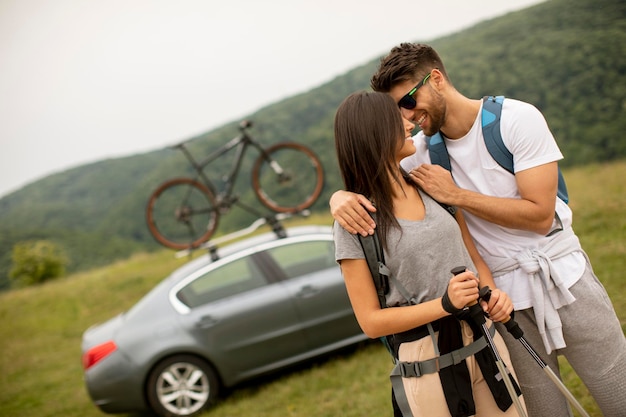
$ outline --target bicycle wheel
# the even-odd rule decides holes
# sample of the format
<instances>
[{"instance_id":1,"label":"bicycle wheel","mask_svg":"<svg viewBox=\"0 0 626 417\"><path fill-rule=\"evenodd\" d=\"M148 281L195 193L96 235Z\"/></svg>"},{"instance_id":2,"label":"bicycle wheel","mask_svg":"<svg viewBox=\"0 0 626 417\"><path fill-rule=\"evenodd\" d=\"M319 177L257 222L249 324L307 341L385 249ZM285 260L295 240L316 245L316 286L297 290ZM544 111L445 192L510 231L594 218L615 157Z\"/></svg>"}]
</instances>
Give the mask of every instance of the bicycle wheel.
<instances>
[{"instance_id":1,"label":"bicycle wheel","mask_svg":"<svg viewBox=\"0 0 626 417\"><path fill-rule=\"evenodd\" d=\"M279 143L268 148L255 162L252 173L252 180L253 188L260 201L267 207L277 212L285 212L292 213L301 211L311 206L319 196L322 190L324 177L322 164L316 154L308 148L300 144L294 143Z\"/></svg>"},{"instance_id":2,"label":"bicycle wheel","mask_svg":"<svg viewBox=\"0 0 626 417\"><path fill-rule=\"evenodd\" d=\"M167 247L180 250L194 248L209 240L217 227L219 216L217 209L214 195L206 186L190 178L176 178L161 184L150 196L146 210L146 216L149 230L158 242Z\"/></svg>"}]
</instances>

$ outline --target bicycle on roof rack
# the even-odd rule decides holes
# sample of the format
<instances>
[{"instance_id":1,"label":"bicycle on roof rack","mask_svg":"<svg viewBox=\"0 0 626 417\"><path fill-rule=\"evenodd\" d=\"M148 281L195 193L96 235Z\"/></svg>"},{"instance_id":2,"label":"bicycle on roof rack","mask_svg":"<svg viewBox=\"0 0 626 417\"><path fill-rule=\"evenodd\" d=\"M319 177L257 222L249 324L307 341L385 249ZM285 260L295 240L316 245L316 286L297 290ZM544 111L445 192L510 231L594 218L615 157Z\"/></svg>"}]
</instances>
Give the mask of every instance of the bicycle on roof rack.
<instances>
[{"instance_id":1,"label":"bicycle on roof rack","mask_svg":"<svg viewBox=\"0 0 626 417\"><path fill-rule=\"evenodd\" d=\"M275 213L283 213L290 214L301 213L310 207L320 195L323 187L324 174L322 165L316 154L306 146L291 142L281 142L266 148L248 133L248 129L252 127L252 121L245 120L240 123L238 135L211 153L203 160L198 162L191 154L185 141L171 147L181 150L193 167L194 177L176 178L165 181L150 195L146 210L146 218L150 232L159 243L173 249L186 250L198 248L210 240L216 229L221 215L225 214L235 205L268 221L277 233L283 228L276 226L278 219L277 215L265 216L258 210L241 202L233 190L241 167L244 156L249 147L254 148L260 153L252 168L251 186L256 196L263 205ZM232 149L237 149L229 174L222 179L220 192L203 171L209 164Z\"/></svg>"}]
</instances>

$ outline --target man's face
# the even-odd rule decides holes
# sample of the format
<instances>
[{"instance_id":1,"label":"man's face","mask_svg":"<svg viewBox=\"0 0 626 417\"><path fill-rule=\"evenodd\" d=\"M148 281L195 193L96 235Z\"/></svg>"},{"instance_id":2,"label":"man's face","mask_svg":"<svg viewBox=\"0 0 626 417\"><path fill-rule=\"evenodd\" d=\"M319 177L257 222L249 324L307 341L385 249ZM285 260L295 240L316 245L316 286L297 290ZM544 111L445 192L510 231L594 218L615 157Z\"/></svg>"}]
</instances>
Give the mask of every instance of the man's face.
<instances>
[{"instance_id":1,"label":"man's face","mask_svg":"<svg viewBox=\"0 0 626 417\"><path fill-rule=\"evenodd\" d=\"M431 136L438 132L441 128L445 119L445 112L446 108L444 98L428 84L430 80L426 80L423 87L419 88L412 93L411 96L415 102L415 107L411 109L400 107L403 117L415 123L427 136ZM416 86L416 81L406 81L395 85L389 92L397 104L406 95L414 90Z\"/></svg>"}]
</instances>

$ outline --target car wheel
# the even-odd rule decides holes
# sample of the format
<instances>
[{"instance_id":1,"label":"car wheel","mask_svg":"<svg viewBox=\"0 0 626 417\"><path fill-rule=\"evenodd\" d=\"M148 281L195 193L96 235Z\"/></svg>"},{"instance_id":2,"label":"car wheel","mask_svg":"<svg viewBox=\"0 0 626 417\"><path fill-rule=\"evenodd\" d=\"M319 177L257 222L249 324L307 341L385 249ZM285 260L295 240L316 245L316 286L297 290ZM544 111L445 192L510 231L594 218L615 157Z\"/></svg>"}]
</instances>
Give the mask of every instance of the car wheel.
<instances>
[{"instance_id":1,"label":"car wheel","mask_svg":"<svg viewBox=\"0 0 626 417\"><path fill-rule=\"evenodd\" d=\"M149 403L153 411L162 417L192 416L198 414L216 401L219 389L219 383L215 372L209 364L195 356L187 355L176 355L159 363L150 374L147 386L147 395Z\"/></svg>"}]
</instances>

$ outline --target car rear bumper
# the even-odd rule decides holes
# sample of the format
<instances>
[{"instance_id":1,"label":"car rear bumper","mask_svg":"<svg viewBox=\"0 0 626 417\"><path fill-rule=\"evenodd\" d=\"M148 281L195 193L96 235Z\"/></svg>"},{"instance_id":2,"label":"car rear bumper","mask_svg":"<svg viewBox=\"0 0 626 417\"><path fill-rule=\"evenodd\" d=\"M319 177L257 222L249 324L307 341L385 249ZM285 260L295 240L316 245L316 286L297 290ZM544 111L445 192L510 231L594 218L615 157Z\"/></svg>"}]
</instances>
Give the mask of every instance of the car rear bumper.
<instances>
[{"instance_id":1,"label":"car rear bumper","mask_svg":"<svg viewBox=\"0 0 626 417\"><path fill-rule=\"evenodd\" d=\"M95 405L105 412L110 413L137 411L148 409L145 396L142 390L143 384L143 378L138 371L135 364L131 363L119 350L84 372L84 380L88 393Z\"/></svg>"}]
</instances>

